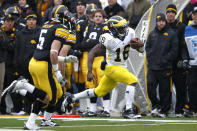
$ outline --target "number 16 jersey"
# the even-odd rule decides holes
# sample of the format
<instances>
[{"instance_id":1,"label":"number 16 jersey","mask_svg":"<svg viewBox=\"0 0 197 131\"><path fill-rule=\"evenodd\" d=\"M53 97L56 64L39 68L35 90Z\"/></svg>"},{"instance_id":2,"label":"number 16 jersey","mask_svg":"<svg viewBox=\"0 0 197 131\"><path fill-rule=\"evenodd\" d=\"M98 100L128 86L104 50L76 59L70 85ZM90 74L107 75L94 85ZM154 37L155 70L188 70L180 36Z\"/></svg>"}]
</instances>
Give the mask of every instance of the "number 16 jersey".
<instances>
[{"instance_id":1,"label":"number 16 jersey","mask_svg":"<svg viewBox=\"0 0 197 131\"><path fill-rule=\"evenodd\" d=\"M105 33L100 36L99 42L105 46L106 48L106 58L108 65L113 65L120 66L126 68L127 68L127 60L129 56L130 46L130 40L133 38L135 38L135 32L132 28L128 28L128 32L125 37L124 40L121 40L112 36L110 33Z\"/></svg>"}]
</instances>

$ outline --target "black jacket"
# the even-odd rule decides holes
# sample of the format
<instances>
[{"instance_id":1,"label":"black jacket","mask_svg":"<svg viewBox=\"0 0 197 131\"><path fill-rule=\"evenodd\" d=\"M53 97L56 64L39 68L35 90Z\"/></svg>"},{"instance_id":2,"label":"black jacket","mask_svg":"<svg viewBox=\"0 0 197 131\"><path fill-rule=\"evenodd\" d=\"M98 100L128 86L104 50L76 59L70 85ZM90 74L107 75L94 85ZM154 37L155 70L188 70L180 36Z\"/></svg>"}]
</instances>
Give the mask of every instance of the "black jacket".
<instances>
[{"instance_id":1,"label":"black jacket","mask_svg":"<svg viewBox=\"0 0 197 131\"><path fill-rule=\"evenodd\" d=\"M170 28L177 34L178 40L178 52L177 52L178 54L177 59L175 59L173 63L173 67L176 68L177 66L178 61L181 60L187 60L189 56L188 57L187 47L185 43L184 37L185 29L186 25L185 24L180 22L181 21L175 20L175 22L171 23L169 23Z\"/></svg>"},{"instance_id":2,"label":"black jacket","mask_svg":"<svg viewBox=\"0 0 197 131\"><path fill-rule=\"evenodd\" d=\"M28 69L28 65L31 58L32 58L33 54L38 42L39 42L40 29L42 29L39 27L34 28L36 29L30 30L26 28L22 29L17 35L16 47L15 50L14 63L17 68L22 68L20 67Z\"/></svg>"},{"instance_id":3,"label":"black jacket","mask_svg":"<svg viewBox=\"0 0 197 131\"><path fill-rule=\"evenodd\" d=\"M106 11L107 17L108 18L109 18L113 16L118 14L120 12L124 12L124 10L122 6L120 6L117 2L116 4L112 6L108 6L104 8L105 13Z\"/></svg>"},{"instance_id":4,"label":"black jacket","mask_svg":"<svg viewBox=\"0 0 197 131\"><path fill-rule=\"evenodd\" d=\"M178 44L178 39L176 33L174 33L174 31L166 25L163 30L159 31L156 26L155 28L149 35L148 39L146 43L146 47L145 47L147 59L147 65L149 69L154 70L158 70L171 69L173 61L177 58Z\"/></svg>"},{"instance_id":5,"label":"black jacket","mask_svg":"<svg viewBox=\"0 0 197 131\"><path fill-rule=\"evenodd\" d=\"M6 32L3 30L4 29L0 27L0 62L6 62L6 65L12 65L13 62L12 61L13 58L12 57L14 53L15 43L15 28L12 28L14 29Z\"/></svg>"}]
</instances>

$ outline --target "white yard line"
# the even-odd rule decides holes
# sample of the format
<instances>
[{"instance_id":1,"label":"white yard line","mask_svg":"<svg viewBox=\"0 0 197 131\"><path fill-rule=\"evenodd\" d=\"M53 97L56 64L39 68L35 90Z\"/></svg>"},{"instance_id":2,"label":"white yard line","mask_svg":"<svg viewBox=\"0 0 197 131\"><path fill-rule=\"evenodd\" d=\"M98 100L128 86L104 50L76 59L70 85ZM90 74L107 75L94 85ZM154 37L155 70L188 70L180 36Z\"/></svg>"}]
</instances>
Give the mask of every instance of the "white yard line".
<instances>
[{"instance_id":1,"label":"white yard line","mask_svg":"<svg viewBox=\"0 0 197 131\"><path fill-rule=\"evenodd\" d=\"M127 121L136 122L138 121L143 122L141 121L148 122L162 122L166 123L164 122L169 123L177 122L181 123L179 122L190 123L197 123L197 120L165 120L157 119L159 120L153 119L115 119L111 118L113 119L107 118L53 118L51 119L56 119L66 121L105 121L120 122L129 122ZM26 117L0 117L0 119L14 119L23 120L27 120L28 116ZM40 117L38 117L38 119L43 119Z\"/></svg>"}]
</instances>

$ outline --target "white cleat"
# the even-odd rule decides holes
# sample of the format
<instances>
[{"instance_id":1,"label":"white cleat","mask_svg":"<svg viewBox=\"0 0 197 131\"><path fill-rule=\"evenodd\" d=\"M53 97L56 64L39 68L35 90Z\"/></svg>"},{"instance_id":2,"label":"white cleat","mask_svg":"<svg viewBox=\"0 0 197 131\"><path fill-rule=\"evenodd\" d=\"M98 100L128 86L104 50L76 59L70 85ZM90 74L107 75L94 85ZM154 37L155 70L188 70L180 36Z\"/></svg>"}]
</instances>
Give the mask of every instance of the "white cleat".
<instances>
[{"instance_id":1,"label":"white cleat","mask_svg":"<svg viewBox=\"0 0 197 131\"><path fill-rule=\"evenodd\" d=\"M24 130L39 130L41 128L39 127L35 124L31 124L25 123L24 126Z\"/></svg>"}]
</instances>

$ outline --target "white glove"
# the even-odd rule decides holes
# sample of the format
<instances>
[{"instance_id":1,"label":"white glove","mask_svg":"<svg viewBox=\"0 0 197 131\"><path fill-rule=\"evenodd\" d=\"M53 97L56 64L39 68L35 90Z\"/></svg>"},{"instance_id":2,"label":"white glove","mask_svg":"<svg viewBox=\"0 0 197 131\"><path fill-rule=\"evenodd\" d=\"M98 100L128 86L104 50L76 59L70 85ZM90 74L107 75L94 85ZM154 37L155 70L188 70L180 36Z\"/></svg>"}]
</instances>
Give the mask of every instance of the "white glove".
<instances>
[{"instance_id":1,"label":"white glove","mask_svg":"<svg viewBox=\"0 0 197 131\"><path fill-rule=\"evenodd\" d=\"M59 83L60 82L64 79L63 78L61 72L58 70L56 72L55 70L55 75Z\"/></svg>"},{"instance_id":2,"label":"white glove","mask_svg":"<svg viewBox=\"0 0 197 131\"><path fill-rule=\"evenodd\" d=\"M58 61L69 62L78 62L78 58L77 57L73 55L70 55L65 57L59 56L58 57Z\"/></svg>"}]
</instances>

